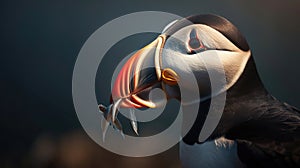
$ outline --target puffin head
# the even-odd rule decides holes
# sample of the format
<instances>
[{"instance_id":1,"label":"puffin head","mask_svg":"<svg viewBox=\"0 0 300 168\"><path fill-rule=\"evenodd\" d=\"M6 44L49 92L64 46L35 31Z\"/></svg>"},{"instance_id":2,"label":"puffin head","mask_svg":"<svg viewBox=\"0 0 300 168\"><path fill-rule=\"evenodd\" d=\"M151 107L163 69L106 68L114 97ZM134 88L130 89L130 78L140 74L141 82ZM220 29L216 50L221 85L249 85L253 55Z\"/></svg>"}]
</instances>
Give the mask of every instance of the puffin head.
<instances>
[{"instance_id":1,"label":"puffin head","mask_svg":"<svg viewBox=\"0 0 300 168\"><path fill-rule=\"evenodd\" d=\"M121 69L113 85L111 101L115 101L118 99L124 99L119 107L138 108L146 107L149 108L155 108L161 105L159 101L154 102L149 97L150 91L155 88L160 88L165 92L167 99L175 98L181 100L180 90L184 89L188 92L195 92L193 85L196 82L201 97L199 99L200 102L208 99L212 96L228 90L237 82L244 70L251 54L248 44L245 39L236 27L225 18L215 15L196 15L171 22L153 42L136 52L124 65ZM224 78L217 79L222 83L218 89L212 93L211 88L210 75L208 71L220 76Z\"/></svg>"}]
</instances>

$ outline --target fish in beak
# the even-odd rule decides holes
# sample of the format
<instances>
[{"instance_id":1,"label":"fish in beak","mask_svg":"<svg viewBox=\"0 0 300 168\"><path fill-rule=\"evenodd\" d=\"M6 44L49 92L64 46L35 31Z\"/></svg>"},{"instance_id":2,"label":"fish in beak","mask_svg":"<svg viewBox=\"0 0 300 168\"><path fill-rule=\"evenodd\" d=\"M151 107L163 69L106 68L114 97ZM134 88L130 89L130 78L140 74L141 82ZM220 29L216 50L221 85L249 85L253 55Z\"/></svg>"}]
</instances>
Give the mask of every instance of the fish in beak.
<instances>
[{"instance_id":1,"label":"fish in beak","mask_svg":"<svg viewBox=\"0 0 300 168\"><path fill-rule=\"evenodd\" d=\"M99 108L103 115L105 119L102 123L102 127L103 135L105 135L108 125L112 124L114 128L119 129L122 133L122 127L120 123L117 118L118 110L120 108L130 108L131 123L132 127L136 134L138 134L136 117L135 117L133 109L136 108L155 108L159 107L161 103L150 100L149 95L150 91L155 88L159 88L163 89L162 85L166 84L169 85L176 85L179 80L179 77L171 68L161 69L161 52L163 48L166 37L163 35L161 35L151 43L138 51L132 56L128 60L121 69L113 85L111 97L111 104L107 108L103 105L99 105Z\"/></svg>"}]
</instances>

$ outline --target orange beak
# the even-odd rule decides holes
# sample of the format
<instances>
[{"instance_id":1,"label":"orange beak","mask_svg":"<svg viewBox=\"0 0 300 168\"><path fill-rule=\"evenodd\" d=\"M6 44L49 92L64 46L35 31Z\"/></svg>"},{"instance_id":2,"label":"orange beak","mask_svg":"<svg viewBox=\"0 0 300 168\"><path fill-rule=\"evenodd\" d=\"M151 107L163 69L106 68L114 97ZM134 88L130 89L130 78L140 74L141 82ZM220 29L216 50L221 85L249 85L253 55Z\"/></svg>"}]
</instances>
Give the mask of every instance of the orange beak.
<instances>
[{"instance_id":1,"label":"orange beak","mask_svg":"<svg viewBox=\"0 0 300 168\"><path fill-rule=\"evenodd\" d=\"M121 69L114 83L112 90L112 100L115 101L119 99L124 99L120 105L120 107L135 108L140 108L145 107L154 108L157 106L152 102L145 97L141 97L139 94L146 91L150 91L149 90L152 86L159 87L161 73L160 66L160 51L164 42L164 36L160 36L150 44L135 53L125 64Z\"/></svg>"},{"instance_id":2,"label":"orange beak","mask_svg":"<svg viewBox=\"0 0 300 168\"><path fill-rule=\"evenodd\" d=\"M144 107L151 108L155 108L159 105L150 100L149 97L150 90L154 88L162 88L162 84L173 85L178 83L179 78L177 74L172 70L168 68L161 70L161 54L162 50L165 40L165 36L161 34L158 38L148 45L135 53L124 65L121 69L115 81L113 86L112 91L111 101L115 101L121 99L123 99L119 107L132 108L140 108Z\"/></svg>"}]
</instances>

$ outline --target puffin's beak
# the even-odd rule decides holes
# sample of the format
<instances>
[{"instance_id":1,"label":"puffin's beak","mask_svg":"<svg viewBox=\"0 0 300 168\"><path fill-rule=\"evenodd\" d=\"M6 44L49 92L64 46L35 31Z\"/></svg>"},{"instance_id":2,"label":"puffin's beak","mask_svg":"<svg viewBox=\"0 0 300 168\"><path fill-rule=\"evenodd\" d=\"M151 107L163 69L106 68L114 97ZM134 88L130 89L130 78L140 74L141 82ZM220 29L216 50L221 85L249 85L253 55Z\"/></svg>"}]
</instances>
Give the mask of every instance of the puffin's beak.
<instances>
[{"instance_id":1,"label":"puffin's beak","mask_svg":"<svg viewBox=\"0 0 300 168\"><path fill-rule=\"evenodd\" d=\"M154 88L162 88L162 82L169 84L176 84L179 79L176 73L169 69L161 70L161 52L164 45L165 39L165 35L160 35L158 38L148 45L135 53L124 65L121 69L114 83L112 90L112 94L111 101L115 102L120 99L123 99L119 107L135 108L139 108L146 107L151 108L155 108L159 105L156 103L151 101L149 97L150 90Z\"/></svg>"}]
</instances>

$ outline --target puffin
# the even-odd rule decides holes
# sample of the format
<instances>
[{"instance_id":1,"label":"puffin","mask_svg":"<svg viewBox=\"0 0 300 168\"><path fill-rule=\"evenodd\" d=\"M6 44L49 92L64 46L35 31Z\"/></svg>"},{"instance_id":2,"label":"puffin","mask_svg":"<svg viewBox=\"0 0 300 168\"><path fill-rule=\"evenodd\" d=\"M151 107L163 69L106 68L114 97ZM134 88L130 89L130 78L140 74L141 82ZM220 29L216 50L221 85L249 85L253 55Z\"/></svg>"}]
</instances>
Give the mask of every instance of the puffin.
<instances>
[{"instance_id":1,"label":"puffin","mask_svg":"<svg viewBox=\"0 0 300 168\"><path fill-rule=\"evenodd\" d=\"M183 167L300 167L300 112L297 108L278 100L269 93L264 86L259 76L251 50L244 36L230 21L221 16L210 14L194 15L171 22L153 42L139 50L128 59L119 72L112 86L112 92L110 100L112 104L109 108L99 105L100 110L107 116L103 127L105 131L110 123L121 131L121 125L117 117L117 108L157 108L161 106L161 100L153 101L149 96L152 89L159 88L165 93L167 100L176 99L184 106L196 104L197 110L190 127L183 136L180 145L180 158ZM199 137L206 126L213 100L222 97L224 101L223 108L217 109L221 111L219 118L209 134L201 139ZM136 119L132 119L133 128L137 134ZM189 114L189 108L183 109L183 114ZM183 100L183 94L187 95ZM212 81L211 73L214 77Z\"/></svg>"}]
</instances>

